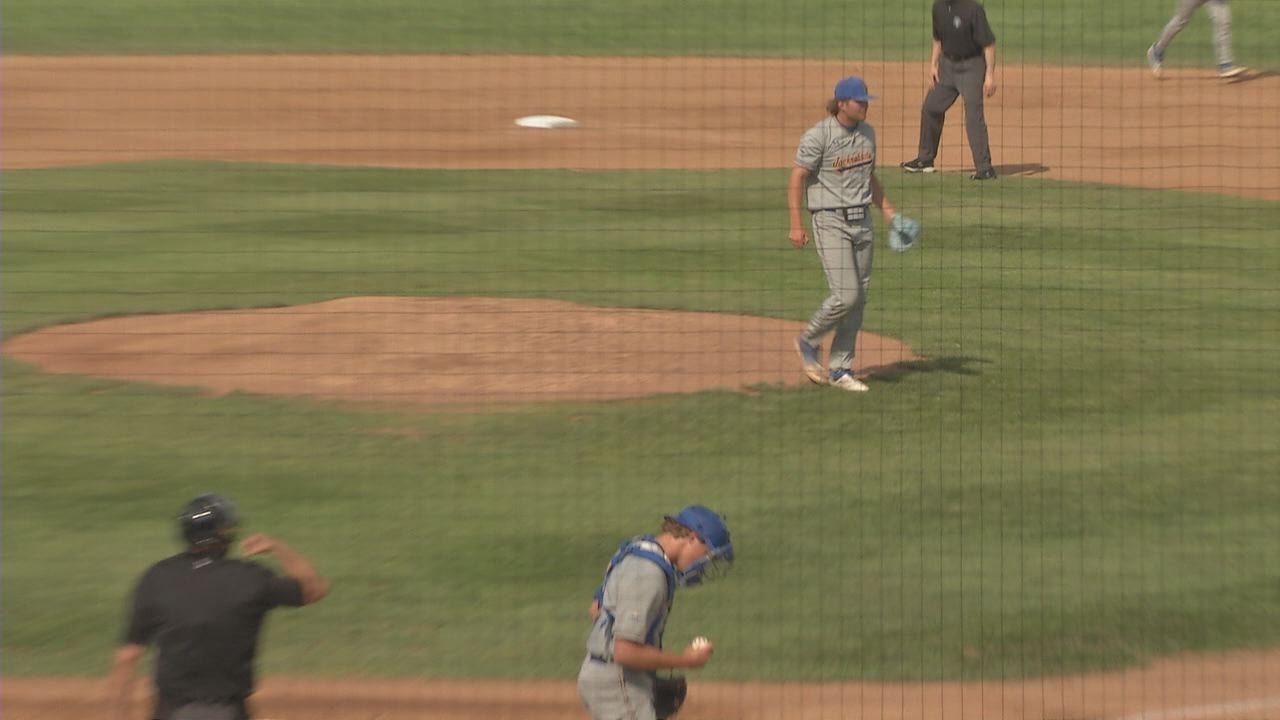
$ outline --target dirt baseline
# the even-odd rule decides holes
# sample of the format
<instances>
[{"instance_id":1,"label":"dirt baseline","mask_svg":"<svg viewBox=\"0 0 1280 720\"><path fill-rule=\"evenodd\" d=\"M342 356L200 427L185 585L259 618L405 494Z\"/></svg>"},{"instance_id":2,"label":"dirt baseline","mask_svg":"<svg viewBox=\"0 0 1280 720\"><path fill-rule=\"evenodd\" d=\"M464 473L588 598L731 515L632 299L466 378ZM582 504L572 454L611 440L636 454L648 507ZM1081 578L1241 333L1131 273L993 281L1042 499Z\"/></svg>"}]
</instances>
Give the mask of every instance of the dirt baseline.
<instances>
[{"instance_id":1,"label":"dirt baseline","mask_svg":"<svg viewBox=\"0 0 1280 720\"><path fill-rule=\"evenodd\" d=\"M704 169L789 167L801 132L818 120L835 79L848 74L864 75L877 96L869 118L878 131L880 166L889 167L914 156L927 77L924 63L681 57L655 58L510 56L269 56L88 57L7 57L0 81L4 169L172 158L444 168ZM1224 83L1207 70L1174 70L1162 82L1151 78L1136 47L1133 68L999 65L1000 90L985 106L994 158L999 172L1280 199L1280 118L1280 74L1256 72L1240 82ZM938 163L943 172L972 166L958 106L949 115ZM569 130L532 130L514 126L515 117L548 113L574 117L582 126Z\"/></svg>"},{"instance_id":2,"label":"dirt baseline","mask_svg":"<svg viewBox=\"0 0 1280 720\"><path fill-rule=\"evenodd\" d=\"M1280 694L1272 682L1280 665L1280 651L1169 658L1146 668L1057 678L966 683L735 683L691 681L689 701L677 718L681 720L942 720L949 718L996 720L1271 720L1280 719ZM255 699L256 717L283 720L559 720L585 718L572 681L453 681L345 679L314 680L267 677ZM103 716L106 683L93 679L4 679L3 702L6 720L79 720Z\"/></svg>"},{"instance_id":3,"label":"dirt baseline","mask_svg":"<svg viewBox=\"0 0 1280 720\"><path fill-rule=\"evenodd\" d=\"M791 343L803 324L792 321L715 313L592 307L558 300L363 297L290 307L121 317L52 327L6 341L4 353L49 371L207 388L219 394L238 391L266 394L303 395L345 401L409 402L424 404L491 404L556 400L610 400L673 393L807 383ZM854 367L863 375L875 369L916 358L903 342L862 332Z\"/></svg>"}]
</instances>

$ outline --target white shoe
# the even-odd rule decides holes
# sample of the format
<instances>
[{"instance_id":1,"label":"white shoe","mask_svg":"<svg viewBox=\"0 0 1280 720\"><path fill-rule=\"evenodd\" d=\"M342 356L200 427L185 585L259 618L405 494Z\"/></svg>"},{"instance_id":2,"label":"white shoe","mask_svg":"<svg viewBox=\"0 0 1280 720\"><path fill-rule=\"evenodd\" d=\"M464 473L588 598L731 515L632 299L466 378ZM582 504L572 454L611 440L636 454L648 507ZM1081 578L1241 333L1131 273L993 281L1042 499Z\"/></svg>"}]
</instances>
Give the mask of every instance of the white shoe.
<instances>
[{"instance_id":1,"label":"white shoe","mask_svg":"<svg viewBox=\"0 0 1280 720\"><path fill-rule=\"evenodd\" d=\"M826 384L825 370L819 358L819 348L811 344L801 336L795 339L794 345L802 361L802 366L804 373L809 380L816 384Z\"/></svg>"},{"instance_id":2,"label":"white shoe","mask_svg":"<svg viewBox=\"0 0 1280 720\"><path fill-rule=\"evenodd\" d=\"M840 389L852 392L867 392L870 388L863 382L855 378L851 370L844 369L838 369L831 372L829 384Z\"/></svg>"},{"instance_id":3,"label":"white shoe","mask_svg":"<svg viewBox=\"0 0 1280 720\"><path fill-rule=\"evenodd\" d=\"M1163 52L1158 51L1154 43L1149 48L1146 54L1147 62L1153 75L1157 78L1162 77L1163 71L1162 67L1163 63Z\"/></svg>"},{"instance_id":4,"label":"white shoe","mask_svg":"<svg viewBox=\"0 0 1280 720\"><path fill-rule=\"evenodd\" d=\"M1220 66L1218 73L1220 78L1225 79L1230 79L1238 77L1244 74L1248 71L1248 68L1241 66L1228 64Z\"/></svg>"}]
</instances>

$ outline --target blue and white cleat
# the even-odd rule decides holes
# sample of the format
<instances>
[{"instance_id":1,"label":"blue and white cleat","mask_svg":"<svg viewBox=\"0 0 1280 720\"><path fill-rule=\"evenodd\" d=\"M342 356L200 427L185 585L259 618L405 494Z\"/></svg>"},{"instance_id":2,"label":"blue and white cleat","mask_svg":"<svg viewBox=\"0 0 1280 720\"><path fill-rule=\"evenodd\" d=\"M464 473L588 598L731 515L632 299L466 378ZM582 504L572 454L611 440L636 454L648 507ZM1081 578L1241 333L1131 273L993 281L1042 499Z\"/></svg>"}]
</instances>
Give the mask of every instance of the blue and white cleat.
<instances>
[{"instance_id":1,"label":"blue and white cleat","mask_svg":"<svg viewBox=\"0 0 1280 720\"><path fill-rule=\"evenodd\" d=\"M802 361L802 366L805 374L810 381L816 384L826 384L825 370L819 358L819 348L811 344L799 335L794 341L794 345Z\"/></svg>"},{"instance_id":2,"label":"blue and white cleat","mask_svg":"<svg viewBox=\"0 0 1280 720\"><path fill-rule=\"evenodd\" d=\"M1157 78L1162 77L1163 56L1163 52L1158 50L1154 43L1149 48L1146 54L1147 62L1153 75Z\"/></svg>"},{"instance_id":3,"label":"blue and white cleat","mask_svg":"<svg viewBox=\"0 0 1280 720\"><path fill-rule=\"evenodd\" d=\"M855 378L853 372L848 369L833 369L830 374L830 382L829 384L840 389L852 392L867 392L870 388L863 382Z\"/></svg>"}]
</instances>

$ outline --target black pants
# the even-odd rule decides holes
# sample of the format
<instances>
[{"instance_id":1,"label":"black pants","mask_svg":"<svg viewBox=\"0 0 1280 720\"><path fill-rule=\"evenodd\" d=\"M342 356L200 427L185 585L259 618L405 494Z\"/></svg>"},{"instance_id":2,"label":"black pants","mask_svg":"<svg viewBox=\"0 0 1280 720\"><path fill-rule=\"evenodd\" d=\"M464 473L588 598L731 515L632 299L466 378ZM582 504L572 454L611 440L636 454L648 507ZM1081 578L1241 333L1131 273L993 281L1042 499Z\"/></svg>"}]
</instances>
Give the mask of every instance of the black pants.
<instances>
[{"instance_id":1,"label":"black pants","mask_svg":"<svg viewBox=\"0 0 1280 720\"><path fill-rule=\"evenodd\" d=\"M153 715L153 720L174 720L179 710L186 705L185 701L181 703L160 698L157 702ZM227 706L233 720L250 720L250 713L246 700L229 702Z\"/></svg>"},{"instance_id":2,"label":"black pants","mask_svg":"<svg viewBox=\"0 0 1280 720\"><path fill-rule=\"evenodd\" d=\"M985 56L979 55L962 61L952 60L944 56L939 59L939 80L937 86L928 92L923 104L918 156L922 161L933 162L937 155L947 110L952 106L958 96L964 99L967 135L976 170L980 172L992 169L992 163L987 128L985 120L983 86L985 81L986 65Z\"/></svg>"}]
</instances>

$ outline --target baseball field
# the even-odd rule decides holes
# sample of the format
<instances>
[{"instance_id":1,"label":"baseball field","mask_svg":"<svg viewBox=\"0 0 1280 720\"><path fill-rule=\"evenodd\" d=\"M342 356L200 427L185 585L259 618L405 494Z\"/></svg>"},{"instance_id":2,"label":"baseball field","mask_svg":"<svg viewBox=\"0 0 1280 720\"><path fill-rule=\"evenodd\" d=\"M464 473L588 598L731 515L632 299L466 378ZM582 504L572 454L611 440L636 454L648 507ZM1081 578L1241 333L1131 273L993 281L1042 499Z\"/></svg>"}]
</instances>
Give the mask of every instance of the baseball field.
<instances>
[{"instance_id":1,"label":"baseball field","mask_svg":"<svg viewBox=\"0 0 1280 720\"><path fill-rule=\"evenodd\" d=\"M729 579L679 596L667 636L673 646L705 634L717 643L712 663L692 677L686 720L970 717L1048 720L1280 719L1280 485L1280 372L1280 144L1280 2L1235 0L1235 54L1253 70L1233 83L1215 78L1205 17L1180 35L1163 81L1152 78L1141 58L1172 9L1163 1L987 0L1000 45L1000 92L986 104L998 182L974 184L959 106L950 113L937 175L903 175L895 165L914 156L926 76L929 2L581 0L231 0L202 4L163 0L6 0L2 11L0 324L3 334L2 702L6 719L95 717L133 583L148 564L177 550L172 517L189 497L213 489L237 500L249 531L276 533L313 559L335 588L317 607L273 614L263 640L259 716L282 719L584 718L573 684L603 563L622 538L656 530L662 514L696 501L726 513L740 561ZM833 81L853 73L869 81L885 192L926 229L919 249L896 255L880 244L858 361L872 391L857 396L807 384L790 342L826 291L817 257L787 244L786 179L798 138L820 118ZM512 120L544 112L576 118L575 129L526 130Z\"/></svg>"}]
</instances>

